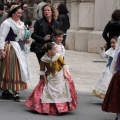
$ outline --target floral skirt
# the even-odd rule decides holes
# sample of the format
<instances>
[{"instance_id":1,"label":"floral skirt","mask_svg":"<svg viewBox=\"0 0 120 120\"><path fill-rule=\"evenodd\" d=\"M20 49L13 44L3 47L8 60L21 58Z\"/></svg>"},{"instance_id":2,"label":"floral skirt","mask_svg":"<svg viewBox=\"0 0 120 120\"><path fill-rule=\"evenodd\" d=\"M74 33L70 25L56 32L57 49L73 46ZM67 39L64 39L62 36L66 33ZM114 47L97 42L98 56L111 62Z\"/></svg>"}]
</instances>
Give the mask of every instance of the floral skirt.
<instances>
[{"instance_id":1,"label":"floral skirt","mask_svg":"<svg viewBox=\"0 0 120 120\"><path fill-rule=\"evenodd\" d=\"M34 90L31 95L30 95L25 103L25 105L29 108L38 112L38 113L45 114L58 114L70 111L76 108L78 102L77 97L77 96L74 84L72 79L70 75L71 74L68 74L69 78L67 79L71 95L72 100L69 102L53 103L42 103L41 97L42 95L45 84L44 80L42 78L39 83Z\"/></svg>"},{"instance_id":2,"label":"floral skirt","mask_svg":"<svg viewBox=\"0 0 120 120\"><path fill-rule=\"evenodd\" d=\"M108 112L116 113L120 113L120 71L117 71L112 78L112 80L111 81L105 97L104 102L103 100L102 110Z\"/></svg>"},{"instance_id":3,"label":"floral skirt","mask_svg":"<svg viewBox=\"0 0 120 120\"><path fill-rule=\"evenodd\" d=\"M13 48L11 44L7 43L5 45L5 49L4 49L6 53L6 55L5 59L0 59L0 86L1 88L10 90L17 91L23 90L27 88L27 83L24 83L21 78L20 68L19 66L19 62L14 49Z\"/></svg>"}]
</instances>

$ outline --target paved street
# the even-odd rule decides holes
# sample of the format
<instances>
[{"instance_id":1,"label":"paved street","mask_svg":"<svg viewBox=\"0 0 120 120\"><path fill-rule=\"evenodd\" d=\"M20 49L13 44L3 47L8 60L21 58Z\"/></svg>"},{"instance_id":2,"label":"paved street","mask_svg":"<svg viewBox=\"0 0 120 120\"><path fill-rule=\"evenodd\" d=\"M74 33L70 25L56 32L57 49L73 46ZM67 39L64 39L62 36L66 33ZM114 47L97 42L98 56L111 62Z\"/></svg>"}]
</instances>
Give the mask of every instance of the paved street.
<instances>
[{"instance_id":1,"label":"paved street","mask_svg":"<svg viewBox=\"0 0 120 120\"><path fill-rule=\"evenodd\" d=\"M12 100L8 100L2 99L0 96L0 120L47 120L114 120L115 118L115 114L102 112L101 109L102 100L93 96L91 93L92 89L97 78L105 66L107 59L101 59L99 54L85 53L81 52L69 51L71 50L67 51L66 50L66 54L65 59L70 68L70 71L72 76L75 83L76 89L78 94L79 102L77 109L66 114L57 116L43 115L41 115L33 111L28 109L24 104L25 99L29 96L32 91L39 81L39 66L36 58L34 53L29 53L28 58L30 66L31 78L31 80L29 84L29 88L26 91L20 92L20 94L22 101L18 103L17 103Z\"/></svg>"}]
</instances>

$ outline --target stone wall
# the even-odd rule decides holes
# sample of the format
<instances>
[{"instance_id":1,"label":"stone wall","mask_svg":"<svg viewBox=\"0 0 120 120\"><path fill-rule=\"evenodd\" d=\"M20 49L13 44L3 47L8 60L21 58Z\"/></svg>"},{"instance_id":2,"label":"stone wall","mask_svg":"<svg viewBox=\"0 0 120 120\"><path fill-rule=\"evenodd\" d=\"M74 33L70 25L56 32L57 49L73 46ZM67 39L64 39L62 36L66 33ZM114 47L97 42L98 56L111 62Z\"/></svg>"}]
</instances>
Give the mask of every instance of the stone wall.
<instances>
[{"instance_id":1,"label":"stone wall","mask_svg":"<svg viewBox=\"0 0 120 120\"><path fill-rule=\"evenodd\" d=\"M111 18L111 15L113 11L117 8L120 8L120 0L68 0L66 4L70 12L69 14L70 18L71 27L70 28L67 32L66 47L66 49L77 50L75 51L91 52L98 53L100 49L99 48L100 45L105 45L105 41L102 37L102 32L104 28L107 23ZM54 2L57 4L63 0L55 0Z\"/></svg>"}]
</instances>

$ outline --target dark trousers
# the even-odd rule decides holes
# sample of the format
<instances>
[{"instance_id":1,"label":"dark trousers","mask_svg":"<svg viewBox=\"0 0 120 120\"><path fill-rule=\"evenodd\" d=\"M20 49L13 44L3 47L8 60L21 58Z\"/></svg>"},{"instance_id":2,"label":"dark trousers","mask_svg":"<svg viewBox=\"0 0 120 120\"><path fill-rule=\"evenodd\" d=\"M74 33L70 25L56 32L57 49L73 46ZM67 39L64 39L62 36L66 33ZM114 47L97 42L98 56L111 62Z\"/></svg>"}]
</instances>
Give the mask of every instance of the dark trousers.
<instances>
[{"instance_id":1,"label":"dark trousers","mask_svg":"<svg viewBox=\"0 0 120 120\"><path fill-rule=\"evenodd\" d=\"M40 53L36 53L36 56L38 60L38 61L40 65L40 61L43 56L45 53L43 52L38 52Z\"/></svg>"},{"instance_id":2,"label":"dark trousers","mask_svg":"<svg viewBox=\"0 0 120 120\"><path fill-rule=\"evenodd\" d=\"M105 46L105 51L107 51L110 47L111 49L111 43L109 42L107 42Z\"/></svg>"},{"instance_id":3,"label":"dark trousers","mask_svg":"<svg viewBox=\"0 0 120 120\"><path fill-rule=\"evenodd\" d=\"M65 47L65 46L66 34L65 36L64 34L62 43L64 47Z\"/></svg>"}]
</instances>

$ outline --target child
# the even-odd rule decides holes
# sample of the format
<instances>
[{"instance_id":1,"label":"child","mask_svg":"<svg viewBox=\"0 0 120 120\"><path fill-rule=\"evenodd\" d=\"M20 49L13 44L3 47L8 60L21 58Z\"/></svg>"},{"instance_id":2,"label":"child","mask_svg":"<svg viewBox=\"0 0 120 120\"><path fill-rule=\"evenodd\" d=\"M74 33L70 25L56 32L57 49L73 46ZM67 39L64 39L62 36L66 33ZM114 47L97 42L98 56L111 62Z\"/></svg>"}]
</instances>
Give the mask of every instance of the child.
<instances>
[{"instance_id":1,"label":"child","mask_svg":"<svg viewBox=\"0 0 120 120\"><path fill-rule=\"evenodd\" d=\"M118 43L117 43L114 55L113 61L111 65L111 70L110 68L111 72L112 70L113 76L112 78L106 94L104 101L103 100L102 110L108 112L117 113L117 117L116 120L120 120L120 36L118 39Z\"/></svg>"},{"instance_id":2,"label":"child","mask_svg":"<svg viewBox=\"0 0 120 120\"><path fill-rule=\"evenodd\" d=\"M57 29L53 31L53 38L54 42L57 47L57 53L59 53L63 58L65 54L65 49L63 45L60 43L62 43L64 34L61 30Z\"/></svg>"},{"instance_id":3,"label":"child","mask_svg":"<svg viewBox=\"0 0 120 120\"><path fill-rule=\"evenodd\" d=\"M110 71L111 62L112 62L115 49L117 40L117 37L113 37L115 38L112 38L110 42L111 42L111 48L109 49L105 52L105 51L104 47L101 47L101 54L100 52L102 59L104 57L108 57L108 62L106 66L105 70L103 70L103 71L100 75L96 83L93 91L93 95L94 95L102 99L104 99L106 92L108 88L108 86L110 82L112 75Z\"/></svg>"},{"instance_id":4,"label":"child","mask_svg":"<svg viewBox=\"0 0 120 120\"><path fill-rule=\"evenodd\" d=\"M45 44L44 48L43 48L46 53L45 54L41 59L40 66L40 71L41 79L39 83L36 87L33 92L25 103L25 105L31 109L43 114L58 114L62 113L67 112L76 108L77 102L77 98L75 89L73 81L71 77L67 71L68 68L65 62L61 56L57 53L56 49L56 45L53 43L49 43Z\"/></svg>"}]
</instances>

